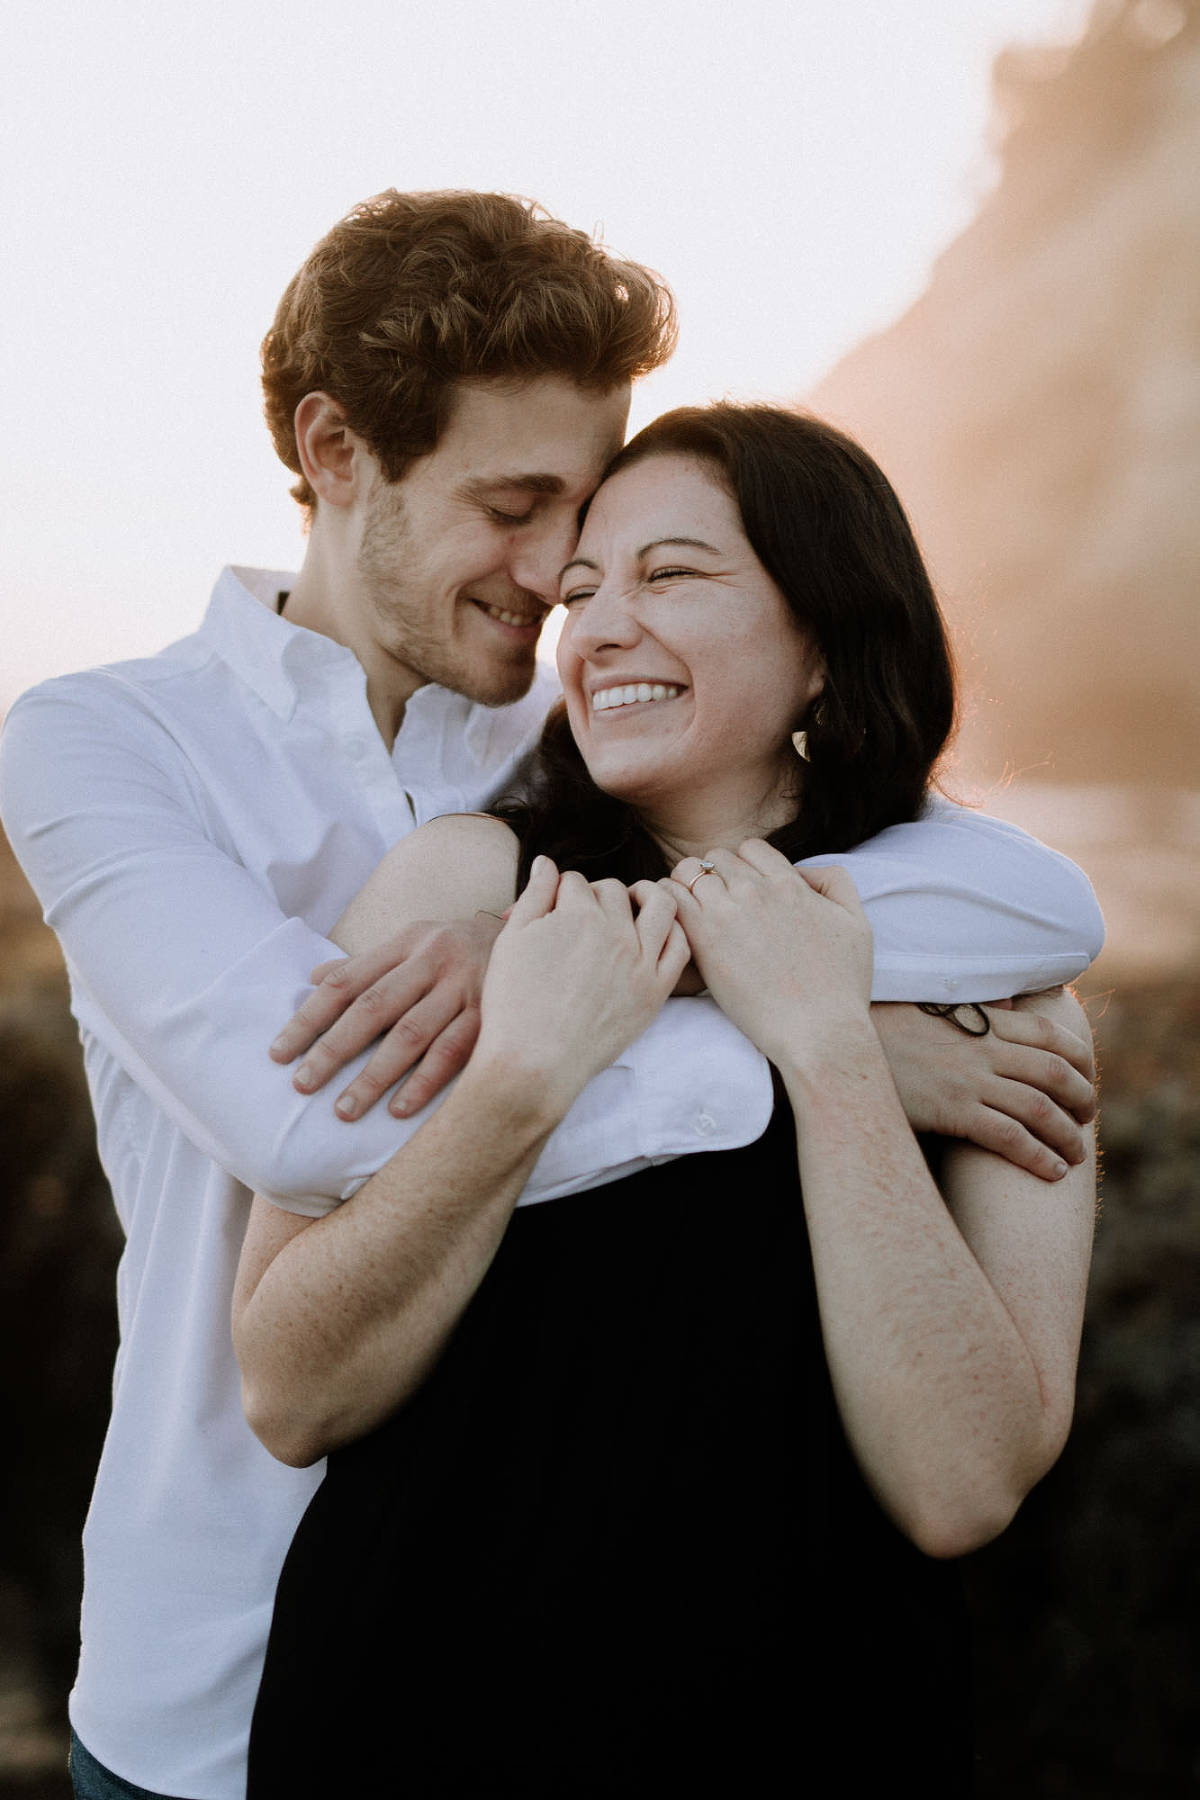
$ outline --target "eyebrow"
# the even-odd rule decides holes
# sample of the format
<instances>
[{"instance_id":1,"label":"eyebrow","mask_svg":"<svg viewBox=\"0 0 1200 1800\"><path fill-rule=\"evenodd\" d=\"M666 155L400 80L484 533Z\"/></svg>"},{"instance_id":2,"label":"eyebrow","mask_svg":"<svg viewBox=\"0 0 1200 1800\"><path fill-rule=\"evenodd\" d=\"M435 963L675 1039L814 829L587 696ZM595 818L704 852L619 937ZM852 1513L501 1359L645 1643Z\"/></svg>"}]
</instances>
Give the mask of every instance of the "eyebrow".
<instances>
[{"instance_id":1,"label":"eyebrow","mask_svg":"<svg viewBox=\"0 0 1200 1800\"><path fill-rule=\"evenodd\" d=\"M477 496L498 490L518 489L545 496L555 496L564 492L565 484L560 476L547 473L513 473L467 479L460 491L467 495Z\"/></svg>"},{"instance_id":2,"label":"eyebrow","mask_svg":"<svg viewBox=\"0 0 1200 1800\"><path fill-rule=\"evenodd\" d=\"M639 548L636 554L639 559L655 549L670 546L676 546L698 549L718 557L723 553L716 547L702 540L685 536L669 536L648 542ZM573 567L583 567L599 572L599 565L589 559L575 558L565 564L560 572L560 579Z\"/></svg>"}]
</instances>

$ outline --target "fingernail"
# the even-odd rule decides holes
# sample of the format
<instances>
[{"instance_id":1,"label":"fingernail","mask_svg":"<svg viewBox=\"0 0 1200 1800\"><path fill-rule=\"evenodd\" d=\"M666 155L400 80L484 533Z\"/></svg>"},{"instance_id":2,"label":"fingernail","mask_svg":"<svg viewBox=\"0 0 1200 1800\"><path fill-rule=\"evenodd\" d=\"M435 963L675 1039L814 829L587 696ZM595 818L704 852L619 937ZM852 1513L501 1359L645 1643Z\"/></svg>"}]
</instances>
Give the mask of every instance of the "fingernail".
<instances>
[{"instance_id":1,"label":"fingernail","mask_svg":"<svg viewBox=\"0 0 1200 1800\"><path fill-rule=\"evenodd\" d=\"M1054 1165L1054 1175L1056 1179L1061 1179L1067 1172L1067 1163L1060 1161Z\"/></svg>"},{"instance_id":2,"label":"fingernail","mask_svg":"<svg viewBox=\"0 0 1200 1800\"><path fill-rule=\"evenodd\" d=\"M295 1072L293 1078L294 1083L297 1087L305 1089L312 1085L314 1078L314 1072L310 1064L302 1063Z\"/></svg>"},{"instance_id":3,"label":"fingernail","mask_svg":"<svg viewBox=\"0 0 1200 1800\"><path fill-rule=\"evenodd\" d=\"M348 1094L340 1096L335 1105L335 1110L342 1119L353 1119L358 1115L359 1107L357 1100L354 1096Z\"/></svg>"},{"instance_id":4,"label":"fingernail","mask_svg":"<svg viewBox=\"0 0 1200 1800\"><path fill-rule=\"evenodd\" d=\"M409 1102L403 1099L395 1099L389 1103L389 1112L395 1117L400 1118L408 1116L411 1109Z\"/></svg>"},{"instance_id":5,"label":"fingernail","mask_svg":"<svg viewBox=\"0 0 1200 1800\"><path fill-rule=\"evenodd\" d=\"M270 1044L270 1054L275 1055L283 1053L287 1047L287 1043L286 1036L280 1035Z\"/></svg>"}]
</instances>

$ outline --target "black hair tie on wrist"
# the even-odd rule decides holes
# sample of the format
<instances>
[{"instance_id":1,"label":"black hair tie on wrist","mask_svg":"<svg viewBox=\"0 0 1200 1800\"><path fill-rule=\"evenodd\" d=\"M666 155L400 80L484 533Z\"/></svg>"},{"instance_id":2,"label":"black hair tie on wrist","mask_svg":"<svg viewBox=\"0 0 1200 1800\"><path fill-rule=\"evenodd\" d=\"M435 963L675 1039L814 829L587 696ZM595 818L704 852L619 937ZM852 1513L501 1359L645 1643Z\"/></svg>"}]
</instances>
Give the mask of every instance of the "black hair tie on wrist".
<instances>
[{"instance_id":1,"label":"black hair tie on wrist","mask_svg":"<svg viewBox=\"0 0 1200 1800\"><path fill-rule=\"evenodd\" d=\"M979 1003L917 1003L917 1009L928 1015L943 1018L964 1034L973 1037L982 1037L991 1031L990 1020ZM975 1024L969 1024L958 1016L960 1011L974 1014Z\"/></svg>"}]
</instances>

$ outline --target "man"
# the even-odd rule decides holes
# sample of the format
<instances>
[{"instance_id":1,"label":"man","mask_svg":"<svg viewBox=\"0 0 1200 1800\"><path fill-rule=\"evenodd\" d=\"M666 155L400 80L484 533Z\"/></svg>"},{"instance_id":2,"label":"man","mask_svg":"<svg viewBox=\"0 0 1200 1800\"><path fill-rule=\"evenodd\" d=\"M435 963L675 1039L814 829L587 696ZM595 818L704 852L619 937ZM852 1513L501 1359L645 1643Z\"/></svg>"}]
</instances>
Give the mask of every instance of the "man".
<instances>
[{"instance_id":1,"label":"man","mask_svg":"<svg viewBox=\"0 0 1200 1800\"><path fill-rule=\"evenodd\" d=\"M72 1703L77 1793L231 1800L243 1790L246 1739L278 1566L321 1471L283 1468L263 1452L242 1419L228 1312L250 1188L297 1212L328 1213L392 1155L404 1128L381 1106L346 1128L325 1091L305 1097L265 1046L333 949L325 933L391 843L428 816L480 806L536 735L549 693L535 678L536 637L574 543L576 515L623 436L630 382L670 354L674 312L662 283L528 205L495 195L386 195L359 206L318 245L285 294L263 353L268 422L312 525L299 576L225 571L200 631L152 659L52 681L19 701L5 726L0 795L11 839L65 947L104 1162L128 1239L119 1280L121 1333L112 1418L87 1527L82 1660ZM1086 883L1002 826L957 816L901 829L885 850L850 859L880 937L880 998L974 999L1071 978L1096 948ZM542 1195L564 1195L653 1157L746 1141L766 1077L761 1060L744 1045L738 1078L699 1034L675 1034L667 1055L633 1053L556 1133L536 1174ZM470 986L433 942L416 986L427 995L411 1035L427 1092L469 1049ZM996 903L1041 922L1039 956L1017 956L990 915ZM933 883L931 953L913 955L905 894Z\"/></svg>"}]
</instances>

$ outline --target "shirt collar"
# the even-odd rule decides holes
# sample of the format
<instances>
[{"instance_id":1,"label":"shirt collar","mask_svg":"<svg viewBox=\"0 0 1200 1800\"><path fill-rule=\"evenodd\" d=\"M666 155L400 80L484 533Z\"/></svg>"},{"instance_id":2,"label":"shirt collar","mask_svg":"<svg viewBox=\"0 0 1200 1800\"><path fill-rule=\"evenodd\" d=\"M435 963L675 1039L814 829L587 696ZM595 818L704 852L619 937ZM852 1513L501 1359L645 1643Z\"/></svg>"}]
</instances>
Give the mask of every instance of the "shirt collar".
<instances>
[{"instance_id":1,"label":"shirt collar","mask_svg":"<svg viewBox=\"0 0 1200 1800\"><path fill-rule=\"evenodd\" d=\"M220 659L282 719L290 718L300 698L299 685L306 669L349 661L357 666L353 653L332 640L293 624L278 613L278 595L290 590L296 578L292 572L230 566L221 571L199 633Z\"/></svg>"},{"instance_id":2,"label":"shirt collar","mask_svg":"<svg viewBox=\"0 0 1200 1800\"><path fill-rule=\"evenodd\" d=\"M282 720L290 719L307 690L318 684L344 683L361 689L365 705L365 673L352 651L324 635L292 623L278 612L279 596L290 591L297 577L291 572L228 565L218 579L199 633L209 646ZM433 682L418 688L409 699L395 749L399 753L403 741L449 736L463 745L472 763L482 764L488 748L492 711Z\"/></svg>"}]
</instances>

